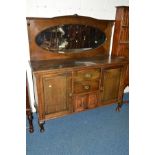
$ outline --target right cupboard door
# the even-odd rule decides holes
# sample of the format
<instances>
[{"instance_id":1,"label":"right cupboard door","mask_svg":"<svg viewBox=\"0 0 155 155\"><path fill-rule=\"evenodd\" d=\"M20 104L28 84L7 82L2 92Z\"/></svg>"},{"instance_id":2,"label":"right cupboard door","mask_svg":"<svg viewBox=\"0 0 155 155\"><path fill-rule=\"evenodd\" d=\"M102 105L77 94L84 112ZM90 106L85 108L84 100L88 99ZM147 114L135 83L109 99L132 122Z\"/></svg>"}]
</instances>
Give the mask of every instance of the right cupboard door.
<instances>
[{"instance_id":1,"label":"right cupboard door","mask_svg":"<svg viewBox=\"0 0 155 155\"><path fill-rule=\"evenodd\" d=\"M113 69L109 69L103 70L102 80L102 84L103 90L101 93L101 102L105 102L117 99L119 90L121 75L121 70L123 69L119 68L115 68Z\"/></svg>"}]
</instances>

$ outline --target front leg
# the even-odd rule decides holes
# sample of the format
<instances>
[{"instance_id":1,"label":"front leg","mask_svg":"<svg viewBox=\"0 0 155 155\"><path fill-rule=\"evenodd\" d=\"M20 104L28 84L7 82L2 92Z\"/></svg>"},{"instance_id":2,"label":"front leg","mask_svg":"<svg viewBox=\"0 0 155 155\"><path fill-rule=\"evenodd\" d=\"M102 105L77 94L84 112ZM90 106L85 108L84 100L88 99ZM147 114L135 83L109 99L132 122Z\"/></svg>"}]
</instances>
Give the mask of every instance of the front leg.
<instances>
[{"instance_id":1,"label":"front leg","mask_svg":"<svg viewBox=\"0 0 155 155\"><path fill-rule=\"evenodd\" d=\"M38 119L39 128L40 126L40 131L41 133L45 131L44 127L45 121L39 121Z\"/></svg>"},{"instance_id":2,"label":"front leg","mask_svg":"<svg viewBox=\"0 0 155 155\"><path fill-rule=\"evenodd\" d=\"M121 100L119 100L117 104L118 104L116 110L116 111L120 112L123 104L123 101Z\"/></svg>"},{"instance_id":3,"label":"front leg","mask_svg":"<svg viewBox=\"0 0 155 155\"><path fill-rule=\"evenodd\" d=\"M33 123L33 116L31 112L29 112L29 114L27 116L29 123L29 132L32 133L34 132Z\"/></svg>"},{"instance_id":4,"label":"front leg","mask_svg":"<svg viewBox=\"0 0 155 155\"><path fill-rule=\"evenodd\" d=\"M117 103L118 105L116 109L116 111L121 111L121 108L123 104L123 100L124 90L124 85L125 87L124 81L126 73L126 67L128 66L124 66L123 69L121 76L120 80L121 78L120 82L118 95L118 99Z\"/></svg>"}]
</instances>

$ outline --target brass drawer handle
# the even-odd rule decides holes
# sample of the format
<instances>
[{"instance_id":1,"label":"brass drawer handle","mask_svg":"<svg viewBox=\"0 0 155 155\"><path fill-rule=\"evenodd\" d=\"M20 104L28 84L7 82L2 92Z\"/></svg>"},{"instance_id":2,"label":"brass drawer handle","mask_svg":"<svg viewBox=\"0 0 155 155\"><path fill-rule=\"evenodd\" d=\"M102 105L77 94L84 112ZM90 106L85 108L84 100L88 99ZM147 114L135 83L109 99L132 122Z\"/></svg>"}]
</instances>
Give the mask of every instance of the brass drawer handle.
<instances>
[{"instance_id":1,"label":"brass drawer handle","mask_svg":"<svg viewBox=\"0 0 155 155\"><path fill-rule=\"evenodd\" d=\"M89 90L90 88L90 86L89 85L85 85L84 88L85 90Z\"/></svg>"},{"instance_id":2,"label":"brass drawer handle","mask_svg":"<svg viewBox=\"0 0 155 155\"><path fill-rule=\"evenodd\" d=\"M92 74L88 73L86 73L85 76L85 78L91 78L92 76Z\"/></svg>"},{"instance_id":3,"label":"brass drawer handle","mask_svg":"<svg viewBox=\"0 0 155 155\"><path fill-rule=\"evenodd\" d=\"M69 97L72 97L72 93L69 93Z\"/></svg>"}]
</instances>

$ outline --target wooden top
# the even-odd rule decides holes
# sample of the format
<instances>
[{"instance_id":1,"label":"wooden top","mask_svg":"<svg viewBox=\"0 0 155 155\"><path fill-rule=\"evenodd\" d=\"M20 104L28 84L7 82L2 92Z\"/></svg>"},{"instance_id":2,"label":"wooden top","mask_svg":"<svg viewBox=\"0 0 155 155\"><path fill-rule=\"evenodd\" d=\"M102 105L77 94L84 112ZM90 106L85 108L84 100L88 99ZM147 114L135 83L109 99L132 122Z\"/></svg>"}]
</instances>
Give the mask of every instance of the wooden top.
<instances>
[{"instance_id":1,"label":"wooden top","mask_svg":"<svg viewBox=\"0 0 155 155\"><path fill-rule=\"evenodd\" d=\"M116 8L129 8L129 6L116 6Z\"/></svg>"},{"instance_id":2,"label":"wooden top","mask_svg":"<svg viewBox=\"0 0 155 155\"><path fill-rule=\"evenodd\" d=\"M110 66L115 64L120 65L129 63L128 62L128 60L126 58L122 57L113 57L105 56L103 57L99 57L75 59L71 59L65 60L67 59L51 60L40 60L38 61L34 60L30 61L30 64L33 72L49 71L59 69L70 69L74 68L89 67L97 67L103 65L105 67Z\"/></svg>"},{"instance_id":3,"label":"wooden top","mask_svg":"<svg viewBox=\"0 0 155 155\"><path fill-rule=\"evenodd\" d=\"M29 42L30 56L30 60L49 60L75 58L89 57L93 57L99 55L104 55L109 53L110 47L111 35L112 29L114 22L113 20L101 20L89 17L73 15L71 16L63 16L52 18L43 18L27 17L27 22L28 32ZM89 49L83 52L73 53L72 52L66 53L61 54L61 53L50 52L40 47L36 44L36 37L39 33L48 28L60 25L64 25L66 24L78 24L90 26L94 27L105 33L106 37L106 41L98 47L93 49Z\"/></svg>"}]
</instances>

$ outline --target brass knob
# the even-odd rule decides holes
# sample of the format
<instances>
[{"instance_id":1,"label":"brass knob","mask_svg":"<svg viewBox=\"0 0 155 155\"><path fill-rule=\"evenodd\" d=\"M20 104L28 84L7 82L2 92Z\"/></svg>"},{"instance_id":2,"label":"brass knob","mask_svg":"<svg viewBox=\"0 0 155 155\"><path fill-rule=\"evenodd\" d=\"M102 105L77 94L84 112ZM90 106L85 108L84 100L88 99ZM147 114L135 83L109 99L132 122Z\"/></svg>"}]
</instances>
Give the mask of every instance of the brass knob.
<instances>
[{"instance_id":1,"label":"brass knob","mask_svg":"<svg viewBox=\"0 0 155 155\"><path fill-rule=\"evenodd\" d=\"M92 76L92 75L88 73L86 74L85 75L86 78L91 78Z\"/></svg>"},{"instance_id":2,"label":"brass knob","mask_svg":"<svg viewBox=\"0 0 155 155\"><path fill-rule=\"evenodd\" d=\"M90 89L90 86L89 85L85 85L84 88L86 90Z\"/></svg>"},{"instance_id":3,"label":"brass knob","mask_svg":"<svg viewBox=\"0 0 155 155\"><path fill-rule=\"evenodd\" d=\"M69 96L72 97L72 93L69 93Z\"/></svg>"},{"instance_id":4,"label":"brass knob","mask_svg":"<svg viewBox=\"0 0 155 155\"><path fill-rule=\"evenodd\" d=\"M50 88L53 86L51 85L47 86Z\"/></svg>"}]
</instances>

